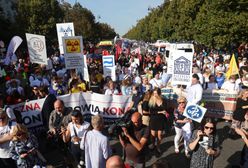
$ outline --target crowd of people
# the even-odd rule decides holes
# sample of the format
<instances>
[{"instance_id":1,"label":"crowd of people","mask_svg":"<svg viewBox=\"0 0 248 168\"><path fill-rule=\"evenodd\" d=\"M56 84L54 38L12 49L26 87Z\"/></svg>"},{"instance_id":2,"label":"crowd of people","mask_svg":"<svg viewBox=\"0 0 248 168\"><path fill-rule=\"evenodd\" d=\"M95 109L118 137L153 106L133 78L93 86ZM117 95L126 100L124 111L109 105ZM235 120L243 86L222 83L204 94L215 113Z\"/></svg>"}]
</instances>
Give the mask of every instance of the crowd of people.
<instances>
[{"instance_id":1,"label":"crowd of people","mask_svg":"<svg viewBox=\"0 0 248 168\"><path fill-rule=\"evenodd\" d=\"M204 118L202 122L198 124L183 115L187 103L191 103L201 105L203 90L222 90L226 92L231 92L235 91L241 93L237 99L237 109L233 112L232 129L241 136L245 143L242 153L241 166L247 167L248 163L248 116L248 66L247 62L248 52L248 44L243 44L237 49L236 58L240 72L227 78L225 74L230 66L231 53L214 50L202 50L195 52L193 57L192 82L187 86L171 85L171 74L167 73L168 66L164 55L160 53L152 54L147 52L142 55L138 53L123 53L116 57L116 72L117 80L113 81L110 76L104 76L101 60L88 57L87 63L90 74L90 81L85 81L80 70L66 70L64 56L59 54L58 49L54 48L52 53L48 57L48 65L31 64L28 56L16 52L17 58L13 61L2 60L0 70L1 91L0 100L0 167L24 167L45 166L46 160L39 151L37 138L22 123L19 114L11 109L11 105L26 101L45 98L42 110L43 125L49 138L56 142L56 144L69 149L73 156L73 165L77 167L97 168L105 167L109 168L116 167L145 167L149 151L156 151L159 157L163 152L160 146L163 138L167 135L168 127L175 127L174 149L176 154L181 153L179 143L183 138L185 156L191 160L190 167L209 168L213 167L214 159L221 153L219 141L216 129L216 121L210 118ZM77 92L91 92L108 95L127 95L132 97L127 111L130 115L131 127L122 127L122 134L118 135L119 140L123 148L123 157L113 156L108 137L104 132L104 119L99 115L91 116L91 122L85 121L81 111L68 109L57 96ZM185 94L179 95L176 101L176 105L173 109L169 108L169 101L160 94L163 87L172 87L181 88ZM86 47L85 54L91 54L92 49ZM164 167L169 167L169 163L164 163ZM154 168L159 165L162 163L155 163ZM2 53L3 59L5 53Z\"/></svg>"}]
</instances>

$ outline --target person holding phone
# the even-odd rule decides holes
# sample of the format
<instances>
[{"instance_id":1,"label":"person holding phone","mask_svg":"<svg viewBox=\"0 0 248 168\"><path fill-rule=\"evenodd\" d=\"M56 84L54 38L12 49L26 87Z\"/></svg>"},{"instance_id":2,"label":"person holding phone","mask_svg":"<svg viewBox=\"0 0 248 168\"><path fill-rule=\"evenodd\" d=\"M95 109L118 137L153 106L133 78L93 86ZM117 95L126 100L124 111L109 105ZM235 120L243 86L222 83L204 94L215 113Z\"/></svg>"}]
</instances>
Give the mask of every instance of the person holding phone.
<instances>
[{"instance_id":1,"label":"person holding phone","mask_svg":"<svg viewBox=\"0 0 248 168\"><path fill-rule=\"evenodd\" d=\"M192 156L190 164L190 168L212 168L213 166L214 158L218 156L220 154L219 143L219 139L217 134L216 133L216 125L212 118L204 118L202 122L200 128L200 129L194 131L192 137L189 142L189 148L192 152Z\"/></svg>"}]
</instances>

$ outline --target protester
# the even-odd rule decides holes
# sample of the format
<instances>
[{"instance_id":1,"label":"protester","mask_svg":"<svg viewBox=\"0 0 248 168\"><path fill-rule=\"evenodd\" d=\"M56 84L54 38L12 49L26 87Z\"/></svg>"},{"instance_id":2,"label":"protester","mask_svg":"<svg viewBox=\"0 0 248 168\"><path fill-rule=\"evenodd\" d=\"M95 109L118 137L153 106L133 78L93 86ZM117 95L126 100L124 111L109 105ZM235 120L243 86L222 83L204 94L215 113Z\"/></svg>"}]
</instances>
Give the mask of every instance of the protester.
<instances>
[{"instance_id":1,"label":"protester","mask_svg":"<svg viewBox=\"0 0 248 168\"><path fill-rule=\"evenodd\" d=\"M192 128L191 127L191 123L192 121L184 116L183 114L187 103L187 101L185 97L180 97L177 99L178 105L179 106L175 109L174 114L175 126L175 130L176 134L174 139L175 153L179 153L179 144L181 137L182 136L183 136L184 142L185 155L186 157L190 157L189 152L188 146L190 137L192 132L191 133Z\"/></svg>"},{"instance_id":2,"label":"protester","mask_svg":"<svg viewBox=\"0 0 248 168\"><path fill-rule=\"evenodd\" d=\"M219 140L218 136L216 132L216 125L212 118L206 118L201 122L201 126L200 128L195 130L193 133L192 137L189 142L189 148L192 152L192 156L190 164L190 168L198 168L202 167L213 168L214 158L218 156L220 153Z\"/></svg>"},{"instance_id":3,"label":"protester","mask_svg":"<svg viewBox=\"0 0 248 168\"><path fill-rule=\"evenodd\" d=\"M76 162L78 168L83 167L85 159L84 156L84 151L80 149L80 143L85 132L89 127L90 125L91 124L85 121L84 122L83 116L79 110L73 110L71 114L71 121L68 125L67 128L68 129L62 128L62 137L64 142L66 143L70 141L70 148L72 155L73 155Z\"/></svg>"},{"instance_id":4,"label":"protester","mask_svg":"<svg viewBox=\"0 0 248 168\"><path fill-rule=\"evenodd\" d=\"M119 134L119 139L121 144L124 149L126 158L126 162L131 166L138 168L145 168L145 157L147 150L147 144L149 137L149 128L146 126L142 124L142 117L140 113L136 112L131 115L132 127L130 128L122 127L125 137L120 136Z\"/></svg>"},{"instance_id":5,"label":"protester","mask_svg":"<svg viewBox=\"0 0 248 168\"><path fill-rule=\"evenodd\" d=\"M64 102L62 100L58 99L54 102L54 109L51 113L49 119L49 134L52 136L56 136L56 138L60 137L61 135L61 131L60 131L62 127L67 127L67 126L71 119L70 109L64 106Z\"/></svg>"},{"instance_id":6,"label":"protester","mask_svg":"<svg viewBox=\"0 0 248 168\"><path fill-rule=\"evenodd\" d=\"M191 86L188 87L186 91L187 97L186 95L187 101L187 102L195 104L200 104L202 98L203 90L203 89L200 83L199 82L199 78L197 74L193 74L192 77L192 82Z\"/></svg>"},{"instance_id":7,"label":"protester","mask_svg":"<svg viewBox=\"0 0 248 168\"><path fill-rule=\"evenodd\" d=\"M45 166L45 164L43 160L39 157L40 154L38 150L38 141L34 135L28 132L28 130L24 125L18 124L15 126L14 126L12 134L13 134L13 138L11 142L10 141L11 155L12 159L16 160L17 166L19 168L31 168L35 166L41 166L39 167Z\"/></svg>"},{"instance_id":8,"label":"protester","mask_svg":"<svg viewBox=\"0 0 248 168\"><path fill-rule=\"evenodd\" d=\"M248 167L248 131L247 133L248 127L248 113L246 113L245 118L245 123L244 121L245 127L241 128L236 128L235 130L237 134L241 136L242 139L245 143L241 153L241 159L240 164L242 168L244 168Z\"/></svg>"},{"instance_id":9,"label":"protester","mask_svg":"<svg viewBox=\"0 0 248 168\"><path fill-rule=\"evenodd\" d=\"M236 128L240 128L242 122L246 120L245 119L244 117L246 113L248 110L248 89L243 89L245 90L241 90L237 98L236 107L235 111L233 113L232 126L230 127L234 129Z\"/></svg>"},{"instance_id":10,"label":"protester","mask_svg":"<svg viewBox=\"0 0 248 168\"><path fill-rule=\"evenodd\" d=\"M161 77L160 79L160 75L158 71L155 75L156 76L149 81L149 82L152 86L152 88L156 88L157 87L158 88L162 88L163 87L163 83Z\"/></svg>"},{"instance_id":11,"label":"protester","mask_svg":"<svg viewBox=\"0 0 248 168\"><path fill-rule=\"evenodd\" d=\"M215 78L216 81L218 86L218 89L222 89L221 88L225 80L225 75L224 77L223 71L216 71Z\"/></svg>"},{"instance_id":12,"label":"protester","mask_svg":"<svg viewBox=\"0 0 248 168\"><path fill-rule=\"evenodd\" d=\"M239 86L240 85L236 84L236 78L237 80L236 75L231 75L229 79L225 81L221 87L221 89L222 89L228 92L236 92L234 91L238 92L239 90Z\"/></svg>"},{"instance_id":13,"label":"protester","mask_svg":"<svg viewBox=\"0 0 248 168\"><path fill-rule=\"evenodd\" d=\"M154 149L156 145L156 149L159 154L161 154L160 144L162 139L162 134L165 129L166 124L166 115L168 115L167 111L166 110L167 107L166 100L161 97L161 91L159 88L155 88L152 93L152 95L150 98L149 102L150 120L149 126L150 126L151 133L152 145L151 149ZM157 143L157 144L155 144L155 140Z\"/></svg>"},{"instance_id":14,"label":"protester","mask_svg":"<svg viewBox=\"0 0 248 168\"><path fill-rule=\"evenodd\" d=\"M105 92L105 95L118 95L119 93L119 92L116 87L115 83L111 80L108 82L108 87Z\"/></svg>"},{"instance_id":15,"label":"protester","mask_svg":"<svg viewBox=\"0 0 248 168\"><path fill-rule=\"evenodd\" d=\"M142 123L147 126L149 126L150 118L149 105L149 101L152 93L150 92L152 91L147 91L145 94L141 103L142 113Z\"/></svg>"},{"instance_id":16,"label":"protester","mask_svg":"<svg viewBox=\"0 0 248 168\"><path fill-rule=\"evenodd\" d=\"M143 96L141 92L139 90L139 86L135 85L133 85L132 88L132 99L129 105L128 106L128 111L132 113L133 112L139 111L138 110L138 106L140 102L141 101Z\"/></svg>"},{"instance_id":17,"label":"protester","mask_svg":"<svg viewBox=\"0 0 248 168\"><path fill-rule=\"evenodd\" d=\"M89 168L105 168L106 164L106 161L111 154L111 152L108 139L105 135L102 134L102 131L104 127L104 122L103 118L99 115L94 115L96 116L92 116L91 120L91 124L93 128L93 130L87 131L85 132L83 137L81 140L80 144L80 148L83 150L85 150L85 159L86 167Z\"/></svg>"},{"instance_id":18,"label":"protester","mask_svg":"<svg viewBox=\"0 0 248 168\"><path fill-rule=\"evenodd\" d=\"M13 128L16 124L15 122L11 121L6 112L4 109L0 108L0 167L12 168L16 168L17 167L15 162L11 157L11 149L9 145L13 137L12 132L13 132Z\"/></svg>"},{"instance_id":19,"label":"protester","mask_svg":"<svg viewBox=\"0 0 248 168\"><path fill-rule=\"evenodd\" d=\"M55 95L49 93L48 89L49 88L45 86L40 88L39 89L39 95L43 98L45 98L41 111L43 123L44 126L46 131L48 131L49 124L49 120L51 112L54 110L54 102L58 99L55 96Z\"/></svg>"}]
</instances>

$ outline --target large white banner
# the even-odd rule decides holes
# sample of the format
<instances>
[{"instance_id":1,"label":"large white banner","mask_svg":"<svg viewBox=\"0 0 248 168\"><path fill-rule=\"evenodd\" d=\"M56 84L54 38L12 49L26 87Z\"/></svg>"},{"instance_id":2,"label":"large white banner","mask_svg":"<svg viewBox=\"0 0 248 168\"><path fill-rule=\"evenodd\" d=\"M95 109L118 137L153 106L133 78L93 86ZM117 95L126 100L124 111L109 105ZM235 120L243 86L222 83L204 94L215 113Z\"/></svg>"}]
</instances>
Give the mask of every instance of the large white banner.
<instances>
[{"instance_id":1,"label":"large white banner","mask_svg":"<svg viewBox=\"0 0 248 168\"><path fill-rule=\"evenodd\" d=\"M94 115L99 114L105 118L106 119L116 119L122 117L127 110L128 105L131 101L131 97L129 96L113 95L114 96L105 95L94 93L75 93L73 94L69 94L57 97L60 99L64 101L66 107L69 107L73 109L77 109L80 110L83 115ZM11 106L14 110L21 112L22 116L23 123L29 128L43 125L42 124L42 117L41 112L43 104L45 100L46 99L38 99L40 100L35 100L23 103L18 104Z\"/></svg>"},{"instance_id":2,"label":"large white banner","mask_svg":"<svg viewBox=\"0 0 248 168\"><path fill-rule=\"evenodd\" d=\"M183 51L184 50L174 50L173 53L173 65L172 84L186 85L190 85L191 83L192 73L193 55L192 53L188 53Z\"/></svg>"},{"instance_id":3,"label":"large white banner","mask_svg":"<svg viewBox=\"0 0 248 168\"><path fill-rule=\"evenodd\" d=\"M64 54L63 44L62 41L62 37L73 36L74 36L74 27L73 23L58 23L56 24L57 32L58 40L59 44L60 54Z\"/></svg>"},{"instance_id":4,"label":"large white banner","mask_svg":"<svg viewBox=\"0 0 248 168\"><path fill-rule=\"evenodd\" d=\"M102 60L103 66L104 77L109 76L110 76L113 81L116 81L116 77L115 66L115 59L114 55L109 55L107 56L102 56Z\"/></svg>"},{"instance_id":5,"label":"large white banner","mask_svg":"<svg viewBox=\"0 0 248 168\"><path fill-rule=\"evenodd\" d=\"M74 36L70 37L64 37L62 38L63 42L64 51L65 65L66 69L76 69L78 68L83 69L84 67L84 61L85 59L83 57L83 43L82 36Z\"/></svg>"},{"instance_id":6,"label":"large white banner","mask_svg":"<svg viewBox=\"0 0 248 168\"><path fill-rule=\"evenodd\" d=\"M47 65L47 56L46 47L45 36L33 34L26 33L26 36L28 48L30 59L30 60L32 63L43 64Z\"/></svg>"}]
</instances>

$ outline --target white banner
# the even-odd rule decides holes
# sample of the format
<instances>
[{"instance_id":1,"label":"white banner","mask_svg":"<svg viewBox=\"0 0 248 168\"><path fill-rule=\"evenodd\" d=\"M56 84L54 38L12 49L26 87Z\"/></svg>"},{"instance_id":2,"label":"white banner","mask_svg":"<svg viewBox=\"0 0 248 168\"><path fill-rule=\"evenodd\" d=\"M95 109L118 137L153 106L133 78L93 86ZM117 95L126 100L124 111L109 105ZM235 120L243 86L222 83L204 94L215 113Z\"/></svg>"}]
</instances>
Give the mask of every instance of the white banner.
<instances>
[{"instance_id":1,"label":"white banner","mask_svg":"<svg viewBox=\"0 0 248 168\"><path fill-rule=\"evenodd\" d=\"M191 84L192 72L193 54L185 52L182 50L174 50L173 53L173 65L172 84L174 85L178 84L183 85L189 85Z\"/></svg>"},{"instance_id":2,"label":"white banner","mask_svg":"<svg viewBox=\"0 0 248 168\"><path fill-rule=\"evenodd\" d=\"M102 56L102 60L103 66L104 77L109 76L110 76L113 81L116 81L116 77L115 66L115 59L114 55L109 55L107 56Z\"/></svg>"},{"instance_id":3,"label":"white banner","mask_svg":"<svg viewBox=\"0 0 248 168\"><path fill-rule=\"evenodd\" d=\"M45 36L32 34L26 33L26 36L28 48L30 59L30 60L32 63L43 64L47 65L47 56L46 47Z\"/></svg>"},{"instance_id":4,"label":"white banner","mask_svg":"<svg viewBox=\"0 0 248 168\"><path fill-rule=\"evenodd\" d=\"M64 54L65 61L65 65L66 69L76 69L78 68L83 69L84 67L84 61L85 59L83 57L83 43L82 36L73 36L71 37L64 37L62 38L63 42Z\"/></svg>"},{"instance_id":5,"label":"white banner","mask_svg":"<svg viewBox=\"0 0 248 168\"><path fill-rule=\"evenodd\" d=\"M29 128L35 127L37 126L41 126L43 123L41 112L43 104L45 99L40 99L31 101L26 102L13 105L10 107L15 110L20 112L22 116L22 120L25 125Z\"/></svg>"},{"instance_id":6,"label":"white banner","mask_svg":"<svg viewBox=\"0 0 248 168\"><path fill-rule=\"evenodd\" d=\"M23 40L18 36L14 36L11 40L8 46L6 57L4 61L5 66L6 65L8 65L12 62L16 62L17 60L17 58L15 54L14 54L18 47L19 47Z\"/></svg>"},{"instance_id":7,"label":"white banner","mask_svg":"<svg viewBox=\"0 0 248 168\"><path fill-rule=\"evenodd\" d=\"M207 109L201 106L194 104L192 104L188 103L184 111L183 115L188 118L193 120L199 123L201 123L202 120L207 110Z\"/></svg>"},{"instance_id":8,"label":"white banner","mask_svg":"<svg viewBox=\"0 0 248 168\"><path fill-rule=\"evenodd\" d=\"M94 93L86 93L82 92L84 93L77 93L60 96L57 98L64 101L66 107L69 107L73 109L77 109L80 110L83 115L94 115L99 114L105 118L112 119L116 119L122 117L127 110L128 105L131 101L131 97L129 96L113 95L114 96L105 95ZM45 100L46 99L38 99L40 100L35 100L11 106L14 110L20 111L22 115L22 119L25 125L29 128L43 125L42 124L42 117L41 112L43 104Z\"/></svg>"},{"instance_id":9,"label":"white banner","mask_svg":"<svg viewBox=\"0 0 248 168\"><path fill-rule=\"evenodd\" d=\"M58 23L56 24L57 32L58 40L59 44L60 54L64 54L63 44L62 41L62 37L73 36L74 36L74 27L73 23Z\"/></svg>"}]
</instances>

